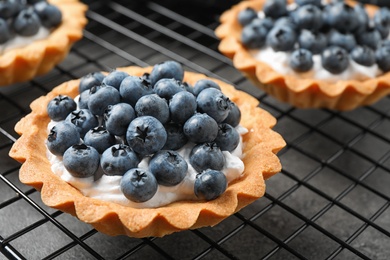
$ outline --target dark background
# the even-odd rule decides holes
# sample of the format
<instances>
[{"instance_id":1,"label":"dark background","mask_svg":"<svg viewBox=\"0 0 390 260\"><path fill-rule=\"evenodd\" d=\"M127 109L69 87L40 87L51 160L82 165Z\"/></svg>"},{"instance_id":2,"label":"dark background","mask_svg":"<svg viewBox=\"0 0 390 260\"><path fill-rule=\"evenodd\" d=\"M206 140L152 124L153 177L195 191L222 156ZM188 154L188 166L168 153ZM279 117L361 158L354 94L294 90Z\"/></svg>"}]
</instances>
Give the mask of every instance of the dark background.
<instances>
[{"instance_id":1,"label":"dark background","mask_svg":"<svg viewBox=\"0 0 390 260\"><path fill-rule=\"evenodd\" d=\"M25 83L0 88L0 258L25 259L224 259L390 259L390 101L388 96L374 105L347 112L340 112L324 109L302 110L281 103L254 87L232 66L231 61L217 51L218 41L213 32L218 25L218 18L223 9L231 5L234 1L195 1L196 5L186 1L88 1L90 8L87 15L89 21L82 40L76 44L66 59L48 74ZM214 227L176 233L162 238L136 239L122 236L110 237L100 233L71 216L47 207L40 201L40 194L33 189L20 183L18 179L19 164L7 156L8 152L17 136L13 129L16 122L30 111L29 106L30 102L64 81L80 77L90 72L124 66L135 65L142 66L151 65L169 59L178 60L186 69L222 79L251 94L260 100L261 106L277 118L278 122L274 129L285 137L287 145L279 154L284 170L267 181L266 195ZM389 1L376 1L383 4Z\"/></svg>"}]
</instances>

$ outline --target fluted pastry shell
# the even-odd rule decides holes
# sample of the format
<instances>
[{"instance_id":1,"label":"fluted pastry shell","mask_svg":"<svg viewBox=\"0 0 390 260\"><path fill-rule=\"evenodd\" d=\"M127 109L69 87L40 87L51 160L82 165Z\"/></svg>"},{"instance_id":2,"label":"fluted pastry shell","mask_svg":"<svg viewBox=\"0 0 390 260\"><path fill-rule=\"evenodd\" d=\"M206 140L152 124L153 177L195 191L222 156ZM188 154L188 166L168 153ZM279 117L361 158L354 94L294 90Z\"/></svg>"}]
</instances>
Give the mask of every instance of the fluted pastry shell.
<instances>
[{"instance_id":1,"label":"fluted pastry shell","mask_svg":"<svg viewBox=\"0 0 390 260\"><path fill-rule=\"evenodd\" d=\"M233 65L251 80L253 84L279 100L290 104L299 108L326 108L338 110L351 110L357 107L371 104L390 93L390 72L384 74L374 78L361 81L357 80L341 80L334 83L322 80L300 78L293 75L283 75L272 69L269 65L254 58L244 46L240 42L242 27L239 23L237 18L240 11L248 7L250 7L256 10L261 10L266 0L255 0L251 1L243 1L233 7L221 15L220 21L221 23L214 33L220 38L219 51L233 60ZM370 17L374 14L377 8L371 5L364 5ZM347 1L353 5L354 1Z\"/></svg>"},{"instance_id":2,"label":"fluted pastry shell","mask_svg":"<svg viewBox=\"0 0 390 260\"><path fill-rule=\"evenodd\" d=\"M114 203L86 197L51 171L51 165L46 155L47 151L45 143L48 134L47 127L50 119L45 108L51 99L60 94L68 95L74 98L78 93L79 80L74 80L61 84L46 95L39 98L31 103L32 112L20 120L15 127L16 132L22 136L14 144L10 152L10 156L23 164L20 170L20 181L32 186L41 192L42 201L47 205L78 217L82 221L90 224L98 230L109 235L116 235L123 234L134 237L161 236L182 230L199 228L205 226L213 226L255 200L263 196L265 189L264 180L281 171L281 165L276 153L286 145L283 138L271 129L276 123L276 119L266 111L258 107L259 103L255 98L221 81L215 80L221 87L223 92L241 108L242 118L240 123L250 131L243 136L244 146L243 150L245 169L243 177L230 183L225 193L215 200L209 201L181 201L157 208L138 209L124 206ZM133 75L141 76L145 72L150 72L151 68L128 67L118 69ZM207 78L203 75L189 72L185 72L184 81L193 84L200 79Z\"/></svg>"},{"instance_id":3,"label":"fluted pastry shell","mask_svg":"<svg viewBox=\"0 0 390 260\"><path fill-rule=\"evenodd\" d=\"M36 76L45 74L66 57L70 49L75 42L82 38L83 33L83 29L87 22L85 13L88 7L77 0L48 0L49 3L58 7L62 13L62 23L56 28L44 39L34 41L23 47L13 49L5 51L0 57L0 87L11 84L30 80Z\"/></svg>"}]
</instances>

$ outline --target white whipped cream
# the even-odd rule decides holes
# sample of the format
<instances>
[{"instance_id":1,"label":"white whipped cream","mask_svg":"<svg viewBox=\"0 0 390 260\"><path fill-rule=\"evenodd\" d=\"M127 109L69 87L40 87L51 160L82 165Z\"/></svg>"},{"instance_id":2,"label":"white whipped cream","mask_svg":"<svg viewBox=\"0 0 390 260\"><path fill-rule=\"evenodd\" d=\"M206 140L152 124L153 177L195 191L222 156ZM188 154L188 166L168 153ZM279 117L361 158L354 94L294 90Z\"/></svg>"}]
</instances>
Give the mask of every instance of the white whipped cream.
<instances>
[{"instance_id":1,"label":"white whipped cream","mask_svg":"<svg viewBox=\"0 0 390 260\"><path fill-rule=\"evenodd\" d=\"M41 26L39 30L35 35L26 37L25 36L15 35L8 41L3 44L0 44L0 54L2 54L7 51L17 48L20 48L28 45L35 41L47 38L50 33L50 30L42 26Z\"/></svg>"},{"instance_id":2,"label":"white whipped cream","mask_svg":"<svg viewBox=\"0 0 390 260\"><path fill-rule=\"evenodd\" d=\"M189 162L189 155L195 143L188 143L177 151L188 163L188 170L186 175L182 182L175 186L170 187L166 186L158 185L158 189L155 195L148 201L141 203L132 202L124 196L120 188L120 181L123 176L109 176L104 174L99 166L99 172L92 177L84 178L73 177L65 168L61 156L55 156L47 149L47 156L51 164L51 171L76 188L85 196L136 208L152 208L166 205L176 201L187 200L196 200L197 198L194 193L194 185L197 172ZM226 176L228 183L241 177L244 171L244 164L241 159L243 155L242 150L243 148L242 135L249 131L241 126L237 126L236 128L240 135L240 140L239 144L235 150L231 152L223 151L225 158L225 164L222 171ZM145 157L138 165L139 168L147 169L149 164L150 157ZM48 131L57 123L52 121L48 126Z\"/></svg>"},{"instance_id":3,"label":"white whipped cream","mask_svg":"<svg viewBox=\"0 0 390 260\"><path fill-rule=\"evenodd\" d=\"M316 79L331 82L336 82L340 80L364 80L376 77L384 73L376 64L369 66L364 66L357 63L351 59L349 59L349 65L346 70L339 74L333 74L322 67L321 60L321 54L313 54L313 66L311 70L303 73L295 71L290 67L289 62L291 56L291 52L274 51L269 45L260 49L254 49L250 50L250 54L256 59L269 65L275 71L283 75L291 75L299 78L310 79ZM294 3L287 6L288 10L293 10L298 6ZM265 12L259 11L257 16L262 20L265 16Z\"/></svg>"},{"instance_id":4,"label":"white whipped cream","mask_svg":"<svg viewBox=\"0 0 390 260\"><path fill-rule=\"evenodd\" d=\"M261 49L254 50L250 50L251 55L256 59L269 65L275 71L283 75L292 75L300 78L324 80L324 81L335 82L339 80L349 80L353 79L358 80L364 80L376 77L379 75L384 74L376 64L369 67L358 64L351 59L349 61L349 65L346 70L339 74L333 74L322 67L321 60L321 55L317 54L313 55L313 67L310 71L302 73L294 71L289 65L289 61L291 56L290 52L275 51L270 47L268 46Z\"/></svg>"}]
</instances>

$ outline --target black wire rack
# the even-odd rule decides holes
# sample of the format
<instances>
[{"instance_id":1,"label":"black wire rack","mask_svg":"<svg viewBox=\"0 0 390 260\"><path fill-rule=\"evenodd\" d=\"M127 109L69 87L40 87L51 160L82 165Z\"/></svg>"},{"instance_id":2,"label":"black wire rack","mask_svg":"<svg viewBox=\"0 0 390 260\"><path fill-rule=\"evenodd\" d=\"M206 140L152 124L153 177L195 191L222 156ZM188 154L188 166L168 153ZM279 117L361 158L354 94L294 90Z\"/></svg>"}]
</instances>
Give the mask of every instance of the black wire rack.
<instances>
[{"instance_id":1,"label":"black wire rack","mask_svg":"<svg viewBox=\"0 0 390 260\"><path fill-rule=\"evenodd\" d=\"M90 9L87 14L89 21L82 40L75 45L66 59L48 74L26 83L0 88L0 252L0 258L19 259L249 259L390 259L390 124L390 101L388 97L371 106L343 113L327 110L301 110L279 102L253 86L231 65L231 61L217 51L218 41L213 31L218 25L218 16L222 10L220 6L200 4L195 5L182 1L149 1L89 1ZM30 111L29 105L32 100L47 93L55 86L65 81L82 76L92 71L109 70L116 67L134 65L143 66L150 65L169 59L181 62L187 70L199 72L229 82L259 99L262 106L279 120L274 129L285 137L287 145L279 154L283 167L283 171L268 180L266 195L214 227L180 232L161 238L136 239L123 236L111 237L100 233L70 215L47 207L41 201L39 192L20 183L18 176L20 164L8 157L9 150L18 136L13 129L16 122Z\"/></svg>"}]
</instances>

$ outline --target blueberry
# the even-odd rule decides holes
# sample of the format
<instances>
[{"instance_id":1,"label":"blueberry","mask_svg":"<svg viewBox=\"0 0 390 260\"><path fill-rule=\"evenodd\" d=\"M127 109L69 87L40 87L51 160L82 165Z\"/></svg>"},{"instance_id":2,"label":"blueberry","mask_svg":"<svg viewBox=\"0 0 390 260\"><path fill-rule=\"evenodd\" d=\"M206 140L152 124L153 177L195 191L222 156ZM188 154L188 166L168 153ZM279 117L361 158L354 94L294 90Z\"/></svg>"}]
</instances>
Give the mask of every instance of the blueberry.
<instances>
[{"instance_id":1,"label":"blueberry","mask_svg":"<svg viewBox=\"0 0 390 260\"><path fill-rule=\"evenodd\" d=\"M313 67L313 63L312 54L309 50L303 49L295 49L291 54L289 64L292 69L298 72L304 72L308 71Z\"/></svg>"},{"instance_id":2,"label":"blueberry","mask_svg":"<svg viewBox=\"0 0 390 260\"><path fill-rule=\"evenodd\" d=\"M19 10L20 4L17 0L2 0L4 1L0 1L0 17L4 19L12 18L12 17L16 15Z\"/></svg>"},{"instance_id":3,"label":"blueberry","mask_svg":"<svg viewBox=\"0 0 390 260\"><path fill-rule=\"evenodd\" d=\"M244 46L251 49L260 48L264 46L266 42L267 35L269 30L264 26L257 23L250 23L244 27L241 33L241 41Z\"/></svg>"},{"instance_id":4,"label":"blueberry","mask_svg":"<svg viewBox=\"0 0 390 260\"><path fill-rule=\"evenodd\" d=\"M359 33L364 31L368 28L370 19L362 3L356 3L356 4L354 7L354 11L355 11L358 22L358 25L355 31L355 33Z\"/></svg>"},{"instance_id":5,"label":"blueberry","mask_svg":"<svg viewBox=\"0 0 390 260\"><path fill-rule=\"evenodd\" d=\"M149 169L155 177L158 183L159 184L165 186L174 186L178 184L185 178L187 171L188 167L187 163L183 157L178 153L174 151L168 150L162 150L153 155L150 161L149 165Z\"/></svg>"},{"instance_id":6,"label":"blueberry","mask_svg":"<svg viewBox=\"0 0 390 260\"><path fill-rule=\"evenodd\" d=\"M217 198L224 193L227 187L227 180L225 175L221 171L211 170L206 170L196 176L194 187L194 192L197 197L201 199L208 200L212 200Z\"/></svg>"},{"instance_id":7,"label":"blueberry","mask_svg":"<svg viewBox=\"0 0 390 260\"><path fill-rule=\"evenodd\" d=\"M71 146L80 143L80 134L75 126L65 121L62 121L57 124L51 129L47 139L47 147L51 153L58 156L62 156L67 149Z\"/></svg>"},{"instance_id":8,"label":"blueberry","mask_svg":"<svg viewBox=\"0 0 390 260\"><path fill-rule=\"evenodd\" d=\"M311 4L307 4L299 7L293 12L291 18L292 16L293 21L297 26L300 29L304 29L313 30L315 31L321 28L323 23L322 12L319 7Z\"/></svg>"},{"instance_id":9,"label":"blueberry","mask_svg":"<svg viewBox=\"0 0 390 260\"><path fill-rule=\"evenodd\" d=\"M175 61L166 61L155 65L154 66L150 74L150 79L152 87L153 86L161 79L166 78L174 78L174 79L179 81L183 81L184 75L184 70L180 63L179 63Z\"/></svg>"},{"instance_id":10,"label":"blueberry","mask_svg":"<svg viewBox=\"0 0 390 260\"><path fill-rule=\"evenodd\" d=\"M321 57L322 66L331 73L334 74L339 74L345 70L348 67L349 63L349 59L348 54L346 50L340 47L336 46L330 46L323 51Z\"/></svg>"},{"instance_id":11,"label":"blueberry","mask_svg":"<svg viewBox=\"0 0 390 260\"><path fill-rule=\"evenodd\" d=\"M238 17L238 22L242 25L244 26L248 24L254 19L257 17L257 13L253 8L249 7L247 7L239 12Z\"/></svg>"},{"instance_id":12,"label":"blueberry","mask_svg":"<svg viewBox=\"0 0 390 260\"><path fill-rule=\"evenodd\" d=\"M374 50L377 48L378 43L382 41L381 35L379 31L374 29L369 29L371 30L368 30L359 34L358 33L357 40L360 46L361 45L366 46Z\"/></svg>"},{"instance_id":13,"label":"blueberry","mask_svg":"<svg viewBox=\"0 0 390 260\"><path fill-rule=\"evenodd\" d=\"M364 66L372 66L374 63L375 65L375 52L370 48L366 46L356 46L351 52L350 54L352 59L357 63Z\"/></svg>"},{"instance_id":14,"label":"blueberry","mask_svg":"<svg viewBox=\"0 0 390 260\"><path fill-rule=\"evenodd\" d=\"M120 103L113 105L109 105L105 111L104 116L105 125L107 130L112 134L118 136L122 136L126 134L127 128L130 123L136 116L135 117L135 112L132 106L126 103Z\"/></svg>"},{"instance_id":15,"label":"blueberry","mask_svg":"<svg viewBox=\"0 0 390 260\"><path fill-rule=\"evenodd\" d=\"M129 74L125 72L115 70L111 72L103 79L102 84L108 85L113 87L119 90L122 80L129 76Z\"/></svg>"},{"instance_id":16,"label":"blueberry","mask_svg":"<svg viewBox=\"0 0 390 260\"><path fill-rule=\"evenodd\" d=\"M181 88L186 91L194 95L193 86L192 86L187 82L181 82L180 85Z\"/></svg>"},{"instance_id":17,"label":"blueberry","mask_svg":"<svg viewBox=\"0 0 390 260\"><path fill-rule=\"evenodd\" d=\"M0 44L2 44L8 41L11 37L10 31L7 23L5 19L0 18Z\"/></svg>"},{"instance_id":18,"label":"blueberry","mask_svg":"<svg viewBox=\"0 0 390 260\"><path fill-rule=\"evenodd\" d=\"M151 85L149 86L153 87L151 84L150 73L146 73L146 71L140 78L146 82L146 84Z\"/></svg>"},{"instance_id":19,"label":"blueberry","mask_svg":"<svg viewBox=\"0 0 390 260\"><path fill-rule=\"evenodd\" d=\"M306 49L312 52L312 54L318 54L322 52L326 47L328 43L327 42L327 37L322 33L318 32L314 32L307 30L302 30L298 38L298 41L300 48Z\"/></svg>"},{"instance_id":20,"label":"blueberry","mask_svg":"<svg viewBox=\"0 0 390 260\"><path fill-rule=\"evenodd\" d=\"M79 95L78 105L79 109L88 109L88 102L91 91L91 90L88 89L84 91Z\"/></svg>"},{"instance_id":21,"label":"blueberry","mask_svg":"<svg viewBox=\"0 0 390 260\"><path fill-rule=\"evenodd\" d=\"M318 7L321 7L321 0L295 0L295 3L299 5L299 6L308 5L314 5Z\"/></svg>"},{"instance_id":22,"label":"blueberry","mask_svg":"<svg viewBox=\"0 0 390 260\"><path fill-rule=\"evenodd\" d=\"M13 28L16 33L22 36L32 36L36 34L38 32L41 25L41 22L38 16L34 11L32 8L28 8L19 12L19 13L13 22Z\"/></svg>"},{"instance_id":23,"label":"blueberry","mask_svg":"<svg viewBox=\"0 0 390 260\"><path fill-rule=\"evenodd\" d=\"M169 79L165 78L160 80L154 85L154 89L153 87L155 93L162 98L166 98L164 99L169 100L173 97L173 95L179 92L184 90L181 86L180 82L175 79L171 78Z\"/></svg>"},{"instance_id":24,"label":"blueberry","mask_svg":"<svg viewBox=\"0 0 390 260\"><path fill-rule=\"evenodd\" d=\"M59 95L51 100L48 104L47 107L47 111L50 118L54 121L59 121L63 120L67 117L69 113L76 109L77 105L75 101L71 98L69 96L63 95Z\"/></svg>"},{"instance_id":25,"label":"blueberry","mask_svg":"<svg viewBox=\"0 0 390 260\"><path fill-rule=\"evenodd\" d=\"M382 41L378 44L377 48L379 49L379 48L387 46L390 47L390 40L387 39Z\"/></svg>"},{"instance_id":26,"label":"blueberry","mask_svg":"<svg viewBox=\"0 0 390 260\"><path fill-rule=\"evenodd\" d=\"M121 176L129 170L133 168L136 168L140 161L137 155L129 146L122 144L117 144L110 147L103 152L100 163L101 167L106 175L119 175Z\"/></svg>"},{"instance_id":27,"label":"blueberry","mask_svg":"<svg viewBox=\"0 0 390 260\"><path fill-rule=\"evenodd\" d=\"M158 151L165 145L167 138L167 134L163 125L156 118L149 116L142 116L136 118L130 123L126 134L126 138L129 145L134 151L141 155L149 155L154 153Z\"/></svg>"},{"instance_id":28,"label":"blueberry","mask_svg":"<svg viewBox=\"0 0 390 260\"><path fill-rule=\"evenodd\" d=\"M169 108L166 100L160 97L156 94L149 94L151 95L146 95L140 98L137 102L134 108L135 112L138 117L143 116L150 116L154 117L159 120L162 124L164 124L169 121L170 116L169 112Z\"/></svg>"},{"instance_id":29,"label":"blueberry","mask_svg":"<svg viewBox=\"0 0 390 260\"><path fill-rule=\"evenodd\" d=\"M99 126L89 130L86 134L84 138L84 142L86 145L94 147L101 155L106 149L115 144L116 140L114 135L110 134L103 126Z\"/></svg>"},{"instance_id":30,"label":"blueberry","mask_svg":"<svg viewBox=\"0 0 390 260\"><path fill-rule=\"evenodd\" d=\"M294 45L297 39L296 33L295 32L291 27L278 25L280 26L275 27L268 33L267 38L267 43L276 51L290 51L294 49Z\"/></svg>"},{"instance_id":31,"label":"blueberry","mask_svg":"<svg viewBox=\"0 0 390 260\"><path fill-rule=\"evenodd\" d=\"M88 107L91 112L95 115L99 115L99 116L104 114L104 112L109 105L114 105L120 102L120 96L119 91L115 88L111 86L106 86L102 85L104 86L95 90L97 91L93 91L94 88L91 89L90 95L88 101Z\"/></svg>"},{"instance_id":32,"label":"blueberry","mask_svg":"<svg viewBox=\"0 0 390 260\"><path fill-rule=\"evenodd\" d=\"M283 16L287 15L288 11L287 10L287 4L286 0L268 0L264 3L263 7L263 11L265 14L267 16L275 19L280 17Z\"/></svg>"},{"instance_id":33,"label":"blueberry","mask_svg":"<svg viewBox=\"0 0 390 260\"><path fill-rule=\"evenodd\" d=\"M35 4L34 7L35 12L37 13L41 21L43 26L50 29L51 28L56 27L61 23L62 19L62 14L59 8L54 5L49 4L45 1L40 1Z\"/></svg>"},{"instance_id":34,"label":"blueberry","mask_svg":"<svg viewBox=\"0 0 390 260\"><path fill-rule=\"evenodd\" d=\"M85 76L81 78L79 85L79 93L82 93L83 91L91 89L94 86L100 86L103 79L104 79L104 75L100 72L92 72L94 73L90 73Z\"/></svg>"},{"instance_id":35,"label":"blueberry","mask_svg":"<svg viewBox=\"0 0 390 260\"><path fill-rule=\"evenodd\" d=\"M347 4L342 2L338 2L327 6L326 10L326 14L324 15L326 23L332 28L344 33L353 32L359 25L359 21L355 12L354 9Z\"/></svg>"},{"instance_id":36,"label":"blueberry","mask_svg":"<svg viewBox=\"0 0 390 260\"><path fill-rule=\"evenodd\" d=\"M387 8L385 7L381 7L374 15L374 19L373 17L375 27L380 33L383 39L387 37L389 35L390 25L390 10Z\"/></svg>"},{"instance_id":37,"label":"blueberry","mask_svg":"<svg viewBox=\"0 0 390 260\"><path fill-rule=\"evenodd\" d=\"M241 112L237 105L233 102L229 100L229 104L230 108L227 118L222 122L225 123L226 123L234 127L238 126L240 122L241 118Z\"/></svg>"},{"instance_id":38,"label":"blueberry","mask_svg":"<svg viewBox=\"0 0 390 260\"><path fill-rule=\"evenodd\" d=\"M165 125L165 129L167 133L167 139L165 144L163 148L161 149L168 150L177 150L181 148L186 144L188 140L183 131L183 127L180 125L171 122Z\"/></svg>"},{"instance_id":39,"label":"blueberry","mask_svg":"<svg viewBox=\"0 0 390 260\"><path fill-rule=\"evenodd\" d=\"M140 203L145 202L151 199L157 191L158 187L158 184L154 176L151 172L144 169L137 168L133 168L126 172L123 176L120 182L121 191L122 191L126 198L134 202Z\"/></svg>"},{"instance_id":40,"label":"blueberry","mask_svg":"<svg viewBox=\"0 0 390 260\"><path fill-rule=\"evenodd\" d=\"M120 85L119 91L123 101L130 104L130 105L134 107L139 98L140 98L145 95L152 94L153 92L151 86L148 81L140 77L130 76L129 76L124 79L123 80Z\"/></svg>"},{"instance_id":41,"label":"blueberry","mask_svg":"<svg viewBox=\"0 0 390 260\"><path fill-rule=\"evenodd\" d=\"M196 99L198 111L202 113L206 113L214 119L218 123L219 123L226 119L230 109L229 102L229 98L224 95L220 90L213 88L207 88L200 92Z\"/></svg>"},{"instance_id":42,"label":"blueberry","mask_svg":"<svg viewBox=\"0 0 390 260\"><path fill-rule=\"evenodd\" d=\"M219 125L218 135L217 136L214 142L216 143L219 148L223 151L227 151L231 152L236 149L240 141L240 136L237 130L229 124L224 123Z\"/></svg>"},{"instance_id":43,"label":"blueberry","mask_svg":"<svg viewBox=\"0 0 390 260\"><path fill-rule=\"evenodd\" d=\"M381 70L384 72L386 72L390 71L390 46L384 45L376 50L375 52L376 62Z\"/></svg>"},{"instance_id":44,"label":"blueberry","mask_svg":"<svg viewBox=\"0 0 390 260\"><path fill-rule=\"evenodd\" d=\"M297 32L298 31L298 27L294 22L292 18L293 17L287 16L277 19L274 23L274 25L273 27L289 27L293 30ZM268 29L272 29L272 27L271 28Z\"/></svg>"},{"instance_id":45,"label":"blueberry","mask_svg":"<svg viewBox=\"0 0 390 260\"><path fill-rule=\"evenodd\" d=\"M274 25L274 20L268 17L263 17L265 18L259 18L253 19L251 23L255 24L253 25L261 26L265 27L267 30L268 32ZM284 17L280 18L279 18L276 22L283 18Z\"/></svg>"},{"instance_id":46,"label":"blueberry","mask_svg":"<svg viewBox=\"0 0 390 260\"><path fill-rule=\"evenodd\" d=\"M172 98L169 103L169 110L171 117L172 121L180 124L184 124L191 116L195 114L197 106L197 104L196 99L194 95L186 91L183 91L176 93Z\"/></svg>"},{"instance_id":47,"label":"blueberry","mask_svg":"<svg viewBox=\"0 0 390 260\"><path fill-rule=\"evenodd\" d=\"M354 35L349 33L341 33L335 30L332 30L329 35L328 41L329 45L333 45L341 47L348 51L348 52L352 50L356 45L356 41Z\"/></svg>"},{"instance_id":48,"label":"blueberry","mask_svg":"<svg viewBox=\"0 0 390 260\"><path fill-rule=\"evenodd\" d=\"M224 166L225 162L225 158L222 152L215 142L210 143L204 143L194 146L190 153L189 160L192 166L197 172L201 172L207 169L222 170Z\"/></svg>"},{"instance_id":49,"label":"blueberry","mask_svg":"<svg viewBox=\"0 0 390 260\"><path fill-rule=\"evenodd\" d=\"M215 82L209 79L199 79L195 84L193 88L194 95L196 96L203 90L207 88L215 88L219 90L221 90L220 86Z\"/></svg>"},{"instance_id":50,"label":"blueberry","mask_svg":"<svg viewBox=\"0 0 390 260\"><path fill-rule=\"evenodd\" d=\"M98 121L96 117L87 109L80 109L72 111L68 116L67 115L66 121L71 123L76 126L77 129L80 134L80 137L83 138L88 131L93 128L97 126L98 126Z\"/></svg>"},{"instance_id":51,"label":"blueberry","mask_svg":"<svg viewBox=\"0 0 390 260\"><path fill-rule=\"evenodd\" d=\"M211 117L208 114L197 113L187 120L183 127L184 135L191 141L197 143L212 142L216 137L218 133L218 125L216 121Z\"/></svg>"},{"instance_id":52,"label":"blueberry","mask_svg":"<svg viewBox=\"0 0 390 260\"><path fill-rule=\"evenodd\" d=\"M65 152L63 158L63 164L66 169L73 177L82 178L90 177L94 175L98 168L100 159L99 154L96 149L90 146L84 144L79 145L74 145L68 148Z\"/></svg>"}]
</instances>

